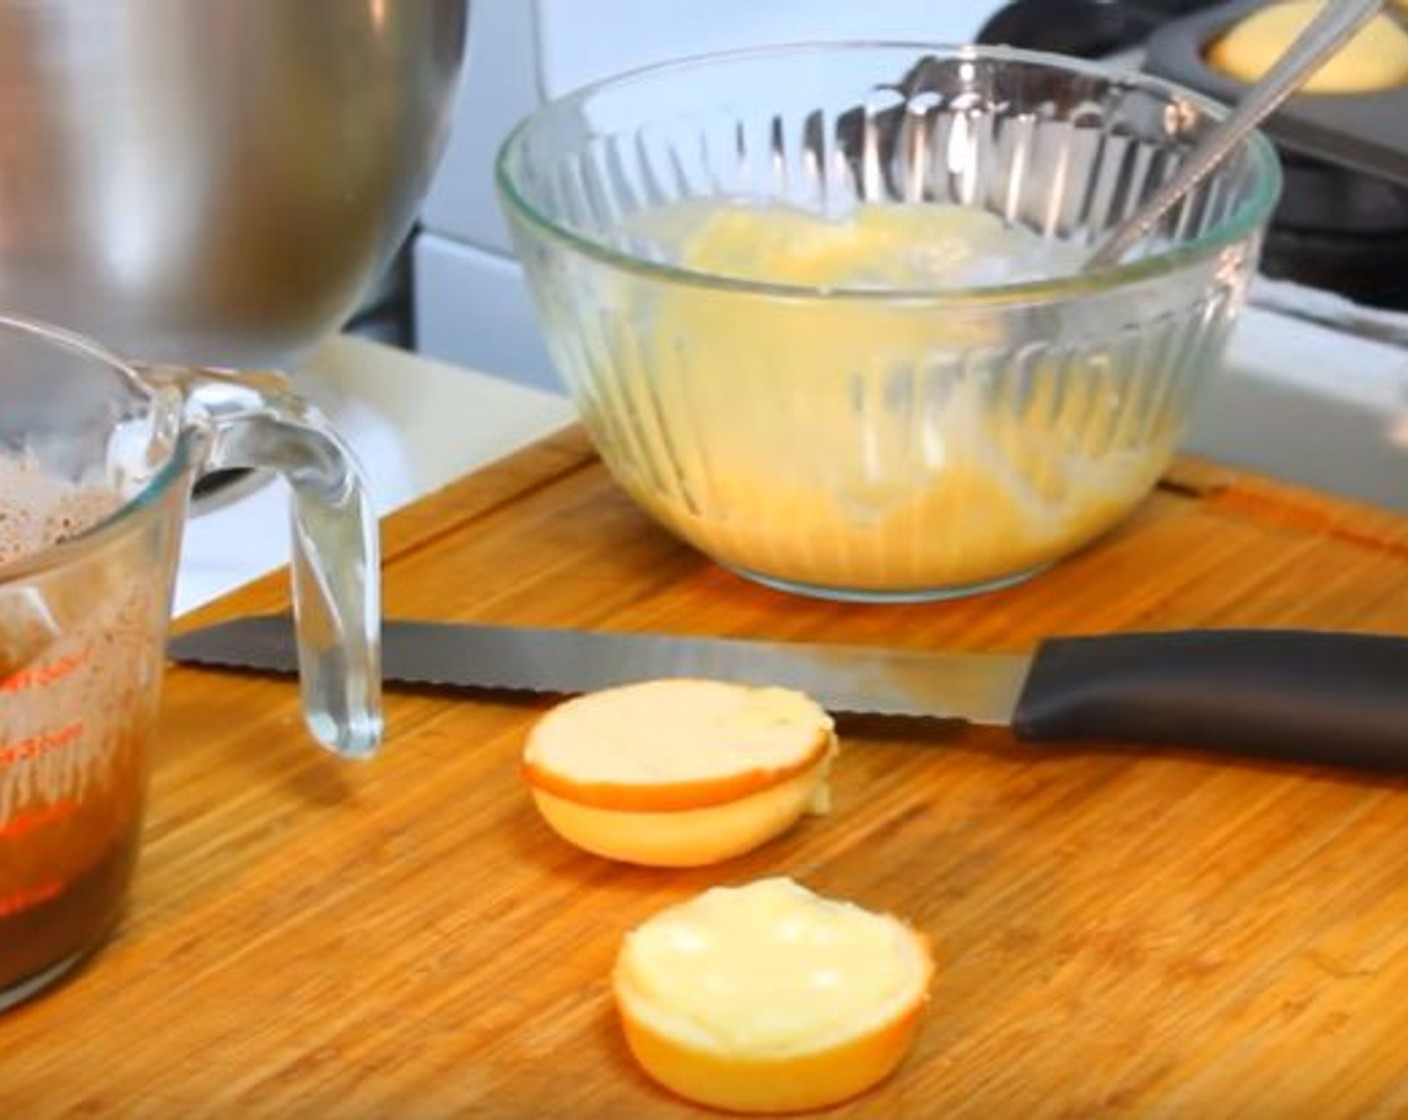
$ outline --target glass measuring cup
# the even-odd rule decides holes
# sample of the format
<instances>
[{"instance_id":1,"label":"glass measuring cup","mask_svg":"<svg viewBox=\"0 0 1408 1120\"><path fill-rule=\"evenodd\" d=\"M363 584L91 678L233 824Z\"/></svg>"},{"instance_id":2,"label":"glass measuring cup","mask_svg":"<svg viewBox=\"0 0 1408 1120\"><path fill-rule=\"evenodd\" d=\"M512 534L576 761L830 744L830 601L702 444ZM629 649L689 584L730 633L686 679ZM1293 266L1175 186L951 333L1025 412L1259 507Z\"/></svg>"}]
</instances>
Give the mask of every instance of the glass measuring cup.
<instances>
[{"instance_id":1,"label":"glass measuring cup","mask_svg":"<svg viewBox=\"0 0 1408 1120\"><path fill-rule=\"evenodd\" d=\"M233 467L265 467L281 472L293 492L293 587L305 713L314 737L342 756L369 755L381 740L377 526L353 460L341 441L279 375L133 366L80 337L40 323L0 315L0 1009L53 983L100 943L118 917L136 857L173 585L191 482L203 471Z\"/></svg>"}]
</instances>

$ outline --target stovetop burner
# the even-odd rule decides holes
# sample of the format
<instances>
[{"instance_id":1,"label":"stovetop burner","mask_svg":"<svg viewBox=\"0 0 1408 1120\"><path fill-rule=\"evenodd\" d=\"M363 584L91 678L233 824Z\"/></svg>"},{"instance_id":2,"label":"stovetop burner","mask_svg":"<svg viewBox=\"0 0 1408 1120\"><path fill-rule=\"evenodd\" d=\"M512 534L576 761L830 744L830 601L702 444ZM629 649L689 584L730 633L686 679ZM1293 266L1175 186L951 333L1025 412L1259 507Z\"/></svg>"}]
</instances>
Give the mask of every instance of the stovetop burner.
<instances>
[{"instance_id":1,"label":"stovetop burner","mask_svg":"<svg viewBox=\"0 0 1408 1120\"><path fill-rule=\"evenodd\" d=\"M1408 189L1385 180L1289 152L1280 150L1285 181L1283 194L1267 236L1262 257L1262 271L1269 276L1332 291L1359 302L1388 309L1408 309Z\"/></svg>"}]
</instances>

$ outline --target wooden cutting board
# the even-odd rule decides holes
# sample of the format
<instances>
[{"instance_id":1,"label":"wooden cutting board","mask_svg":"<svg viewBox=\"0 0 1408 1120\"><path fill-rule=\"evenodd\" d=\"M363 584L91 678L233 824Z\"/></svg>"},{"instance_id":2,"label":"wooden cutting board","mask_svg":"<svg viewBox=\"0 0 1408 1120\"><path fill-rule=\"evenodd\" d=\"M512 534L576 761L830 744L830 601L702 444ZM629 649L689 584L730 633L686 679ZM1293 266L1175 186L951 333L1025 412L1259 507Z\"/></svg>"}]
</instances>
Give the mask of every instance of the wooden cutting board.
<instances>
[{"instance_id":1,"label":"wooden cutting board","mask_svg":"<svg viewBox=\"0 0 1408 1120\"><path fill-rule=\"evenodd\" d=\"M343 764L309 745L290 681L173 667L154 767L145 852L128 918L112 941L72 983L0 1019L0 1116L683 1117L700 1113L656 1088L631 1064L610 1010L607 975L622 932L663 906L709 885L789 873L817 890L902 914L929 933L942 963L918 1045L894 1079L835 1115L987 1118L1102 1115L1324 1117L1408 1114L1408 788L1401 780L1144 750L1019 748L1001 730L957 730L860 720L843 723L833 810L750 855L713 868L681 872L625 868L563 844L535 816L516 772L522 736L543 702L401 691L388 695L389 742L373 763ZM1408 522L1206 464L1180 463L1131 521L1092 549L1019 588L954 603L866 608L789 597L743 582L667 536L622 498L577 432L568 432L464 480L394 517L385 530L385 599L389 615L982 649L1023 649L1045 634L1229 624L1408 630ZM192 621L283 607L283 576L245 588Z\"/></svg>"}]
</instances>

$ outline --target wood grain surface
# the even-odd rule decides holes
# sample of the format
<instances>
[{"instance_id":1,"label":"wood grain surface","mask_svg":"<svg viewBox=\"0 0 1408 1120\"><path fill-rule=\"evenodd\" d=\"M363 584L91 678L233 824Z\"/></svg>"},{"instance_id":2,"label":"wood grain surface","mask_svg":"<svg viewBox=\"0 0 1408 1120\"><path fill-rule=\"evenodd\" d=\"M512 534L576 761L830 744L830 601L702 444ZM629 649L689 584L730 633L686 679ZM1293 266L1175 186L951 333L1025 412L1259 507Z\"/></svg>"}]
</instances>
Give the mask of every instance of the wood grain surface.
<instances>
[{"instance_id":1,"label":"wood grain surface","mask_svg":"<svg viewBox=\"0 0 1408 1120\"><path fill-rule=\"evenodd\" d=\"M1408 1115L1408 786L1398 780L1137 748L1020 748L1004 732L863 720L843 722L832 813L724 866L682 872L626 868L577 852L551 834L532 809L516 771L522 737L544 700L399 691L388 695L389 741L378 760L348 765L318 752L303 733L292 682L173 667L154 757L146 846L129 912L117 935L71 983L0 1018L0 1117L689 1117L701 1112L658 1089L631 1064L610 1009L607 975L622 932L662 906L707 886L785 872L823 892L902 914L930 934L941 961L931 1006L914 1052L886 1085L832 1114L862 1117L1331 1117ZM866 608L790 597L743 582L665 535L614 489L578 432L567 432L450 487L395 517L385 528L385 602L389 615L979 649L1023 649L1048 634L1223 625L1408 630L1408 522L1204 463L1181 463L1127 524L1086 552L1017 589L952 603ZM281 575L242 590L191 621L283 607Z\"/></svg>"}]
</instances>

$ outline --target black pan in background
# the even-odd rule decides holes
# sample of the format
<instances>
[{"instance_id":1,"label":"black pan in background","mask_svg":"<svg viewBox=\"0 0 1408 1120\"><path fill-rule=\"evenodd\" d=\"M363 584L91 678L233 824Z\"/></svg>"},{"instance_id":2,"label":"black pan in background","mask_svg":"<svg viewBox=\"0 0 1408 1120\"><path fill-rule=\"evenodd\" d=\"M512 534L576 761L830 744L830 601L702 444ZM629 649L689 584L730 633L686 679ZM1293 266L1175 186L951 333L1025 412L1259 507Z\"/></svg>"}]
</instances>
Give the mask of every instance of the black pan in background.
<instances>
[{"instance_id":1,"label":"black pan in background","mask_svg":"<svg viewBox=\"0 0 1408 1120\"><path fill-rule=\"evenodd\" d=\"M1408 190L1408 90L1401 87L1353 93L1295 93L1264 122L1261 128L1280 146L1303 155L1394 182ZM1144 67L1148 72L1230 103L1244 94L1248 86L1209 66L1205 56L1211 45L1246 16L1266 6L1268 0L1233 0L1163 25L1147 40Z\"/></svg>"},{"instance_id":2,"label":"black pan in background","mask_svg":"<svg viewBox=\"0 0 1408 1120\"><path fill-rule=\"evenodd\" d=\"M979 44L1013 46L1093 59L1103 58L1120 51L1141 46L1158 28L1168 22L1223 2L1223 0L1131 0L1122 3L1109 0L1016 0L995 13L981 29L976 40Z\"/></svg>"},{"instance_id":3,"label":"black pan in background","mask_svg":"<svg viewBox=\"0 0 1408 1120\"><path fill-rule=\"evenodd\" d=\"M1277 142L1285 179L1282 198L1274 215L1262 255L1262 272L1334 292L1361 302L1394 309L1408 308L1408 190L1398 183L1302 153ZM1143 47L1149 39L1179 23L1203 23L1208 13L1227 6L1224 0L1018 0L997 12L979 32L978 42L1049 51L1093 59ZM1229 99L1229 88L1201 91L1224 101Z\"/></svg>"}]
</instances>

